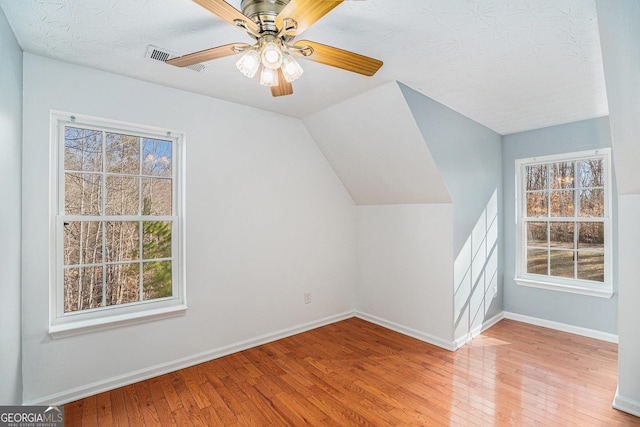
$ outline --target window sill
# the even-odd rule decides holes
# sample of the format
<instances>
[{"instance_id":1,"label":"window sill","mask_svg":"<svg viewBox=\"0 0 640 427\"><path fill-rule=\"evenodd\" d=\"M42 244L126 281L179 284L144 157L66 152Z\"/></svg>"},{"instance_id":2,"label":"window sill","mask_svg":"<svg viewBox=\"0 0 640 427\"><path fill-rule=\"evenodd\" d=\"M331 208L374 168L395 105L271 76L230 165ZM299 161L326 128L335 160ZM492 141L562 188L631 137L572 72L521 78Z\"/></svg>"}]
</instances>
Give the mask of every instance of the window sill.
<instances>
[{"instance_id":1,"label":"window sill","mask_svg":"<svg viewBox=\"0 0 640 427\"><path fill-rule=\"evenodd\" d=\"M611 287L595 288L585 286L560 284L540 281L532 279L516 277L514 279L517 284L521 286L534 287L544 289L564 292L584 295L610 299L613 295L613 291Z\"/></svg>"},{"instance_id":2,"label":"window sill","mask_svg":"<svg viewBox=\"0 0 640 427\"><path fill-rule=\"evenodd\" d=\"M57 339L97 331L133 324L164 318L184 315L187 309L185 304L178 305L130 313L76 321L57 325L50 325L49 329L49 333L53 339Z\"/></svg>"}]
</instances>

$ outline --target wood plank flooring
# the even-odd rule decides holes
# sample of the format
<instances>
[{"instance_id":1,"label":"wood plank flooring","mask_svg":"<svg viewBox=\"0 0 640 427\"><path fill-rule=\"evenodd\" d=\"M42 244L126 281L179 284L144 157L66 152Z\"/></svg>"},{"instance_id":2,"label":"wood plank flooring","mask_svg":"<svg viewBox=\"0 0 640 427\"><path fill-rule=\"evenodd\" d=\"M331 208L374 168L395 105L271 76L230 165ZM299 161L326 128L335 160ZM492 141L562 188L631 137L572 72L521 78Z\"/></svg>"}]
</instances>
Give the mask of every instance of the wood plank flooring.
<instances>
[{"instance_id":1,"label":"wood plank flooring","mask_svg":"<svg viewBox=\"0 0 640 427\"><path fill-rule=\"evenodd\" d=\"M290 426L313 425L346 426L427 426L434 425L477 426L503 425L508 426L623 426L640 425L640 419L611 408L617 381L617 345L508 320L502 321L455 353L449 352L353 317L347 320L172 373L73 402L65 405L66 426Z\"/></svg>"}]
</instances>

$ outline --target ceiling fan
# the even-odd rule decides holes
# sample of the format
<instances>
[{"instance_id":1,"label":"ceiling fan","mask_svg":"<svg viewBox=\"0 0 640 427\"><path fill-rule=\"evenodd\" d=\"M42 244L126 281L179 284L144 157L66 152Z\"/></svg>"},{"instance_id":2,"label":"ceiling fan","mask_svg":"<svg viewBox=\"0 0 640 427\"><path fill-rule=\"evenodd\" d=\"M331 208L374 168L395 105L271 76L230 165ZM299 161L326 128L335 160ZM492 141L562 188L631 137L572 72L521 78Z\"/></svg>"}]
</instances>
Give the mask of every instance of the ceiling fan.
<instances>
[{"instance_id":1,"label":"ceiling fan","mask_svg":"<svg viewBox=\"0 0 640 427\"><path fill-rule=\"evenodd\" d=\"M382 61L337 48L306 40L294 41L296 37L345 0L241 0L241 12L223 0L193 0L194 2L233 25L246 31L249 36L255 40L254 44L240 43L233 43L204 50L168 60L167 64L183 67L241 53L245 53L235 65L246 77L253 78L261 67L260 84L271 87L271 92L274 97L293 94L292 82L304 72L291 53L312 61L368 76L373 76L382 65Z\"/></svg>"}]
</instances>

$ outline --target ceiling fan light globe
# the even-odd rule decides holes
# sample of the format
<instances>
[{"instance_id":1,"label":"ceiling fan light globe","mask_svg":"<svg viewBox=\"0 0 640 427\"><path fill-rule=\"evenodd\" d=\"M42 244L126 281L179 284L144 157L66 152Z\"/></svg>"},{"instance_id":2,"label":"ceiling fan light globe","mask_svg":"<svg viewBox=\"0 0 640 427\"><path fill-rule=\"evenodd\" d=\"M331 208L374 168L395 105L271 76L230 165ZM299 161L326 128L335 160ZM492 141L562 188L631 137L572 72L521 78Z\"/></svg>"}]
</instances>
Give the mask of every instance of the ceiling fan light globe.
<instances>
[{"instance_id":1,"label":"ceiling fan light globe","mask_svg":"<svg viewBox=\"0 0 640 427\"><path fill-rule=\"evenodd\" d=\"M263 67L260 78L260 84L266 86L270 87L279 85L278 73L276 69L272 69Z\"/></svg>"},{"instance_id":2,"label":"ceiling fan light globe","mask_svg":"<svg viewBox=\"0 0 640 427\"><path fill-rule=\"evenodd\" d=\"M262 63L266 68L274 70L278 69L282 64L283 54L279 46L275 42L271 41L265 44L262 50L261 59L262 59Z\"/></svg>"},{"instance_id":3,"label":"ceiling fan light globe","mask_svg":"<svg viewBox=\"0 0 640 427\"><path fill-rule=\"evenodd\" d=\"M288 82L292 82L299 78L303 73L304 71L297 61L288 53L284 51L282 62L282 71L286 81Z\"/></svg>"},{"instance_id":4,"label":"ceiling fan light globe","mask_svg":"<svg viewBox=\"0 0 640 427\"><path fill-rule=\"evenodd\" d=\"M237 61L236 66L241 73L249 78L253 78L257 72L259 68L260 64L260 54L255 50L251 50L244 55Z\"/></svg>"}]
</instances>

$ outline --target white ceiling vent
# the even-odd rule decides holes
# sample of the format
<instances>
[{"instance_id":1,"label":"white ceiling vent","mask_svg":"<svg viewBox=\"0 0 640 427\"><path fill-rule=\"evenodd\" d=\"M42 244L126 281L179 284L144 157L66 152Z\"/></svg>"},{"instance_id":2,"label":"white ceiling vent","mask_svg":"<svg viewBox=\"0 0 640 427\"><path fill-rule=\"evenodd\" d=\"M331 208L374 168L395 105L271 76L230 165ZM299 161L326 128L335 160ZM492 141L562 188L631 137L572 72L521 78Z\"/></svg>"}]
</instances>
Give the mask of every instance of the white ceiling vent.
<instances>
[{"instance_id":1,"label":"white ceiling vent","mask_svg":"<svg viewBox=\"0 0 640 427\"><path fill-rule=\"evenodd\" d=\"M165 62L170 59L178 57L179 55L175 53L162 48L157 47L150 44L145 56L147 58L163 62ZM198 72L204 71L206 67L203 63L198 63L183 68Z\"/></svg>"}]
</instances>

